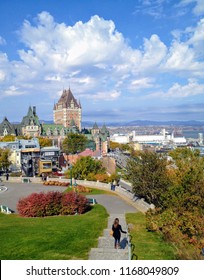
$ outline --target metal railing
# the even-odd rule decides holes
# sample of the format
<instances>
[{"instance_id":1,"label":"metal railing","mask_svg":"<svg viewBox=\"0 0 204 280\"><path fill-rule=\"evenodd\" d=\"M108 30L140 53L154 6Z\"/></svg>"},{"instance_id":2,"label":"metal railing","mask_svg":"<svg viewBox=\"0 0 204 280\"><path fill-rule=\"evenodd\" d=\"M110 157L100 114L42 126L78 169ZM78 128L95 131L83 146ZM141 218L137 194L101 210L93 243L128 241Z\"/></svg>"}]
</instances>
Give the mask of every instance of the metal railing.
<instances>
[{"instance_id":1,"label":"metal railing","mask_svg":"<svg viewBox=\"0 0 204 280\"><path fill-rule=\"evenodd\" d=\"M129 232L129 228L127 224L127 231L126 235L128 248L128 260L131 260L132 258L132 246L131 241L132 237Z\"/></svg>"}]
</instances>

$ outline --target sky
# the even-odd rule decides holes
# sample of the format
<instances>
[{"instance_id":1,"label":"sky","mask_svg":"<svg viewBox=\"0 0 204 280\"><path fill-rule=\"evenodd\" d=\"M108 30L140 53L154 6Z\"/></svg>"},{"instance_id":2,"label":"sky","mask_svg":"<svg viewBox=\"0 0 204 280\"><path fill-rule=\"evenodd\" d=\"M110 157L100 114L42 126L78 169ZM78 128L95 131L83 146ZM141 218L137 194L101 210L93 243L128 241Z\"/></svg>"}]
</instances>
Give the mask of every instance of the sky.
<instances>
[{"instance_id":1,"label":"sky","mask_svg":"<svg viewBox=\"0 0 204 280\"><path fill-rule=\"evenodd\" d=\"M140 120L168 121L172 120L193 120L204 121L204 0L198 0L30 0L0 0L0 123L6 115L10 122L20 121L27 113L29 106L36 106L38 115L41 120L53 120L53 107L60 97L64 89L70 89L75 97L82 104L82 121L113 122Z\"/></svg>"}]
</instances>

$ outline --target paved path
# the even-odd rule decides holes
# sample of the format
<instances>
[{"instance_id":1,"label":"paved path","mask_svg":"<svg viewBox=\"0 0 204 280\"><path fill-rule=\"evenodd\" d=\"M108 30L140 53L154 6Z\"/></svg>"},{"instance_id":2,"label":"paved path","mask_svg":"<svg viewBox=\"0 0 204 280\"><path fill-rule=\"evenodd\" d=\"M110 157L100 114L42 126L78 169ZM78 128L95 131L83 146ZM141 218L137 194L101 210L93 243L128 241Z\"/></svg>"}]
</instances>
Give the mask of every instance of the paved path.
<instances>
[{"instance_id":1,"label":"paved path","mask_svg":"<svg viewBox=\"0 0 204 280\"><path fill-rule=\"evenodd\" d=\"M13 211L17 212L16 206L19 199L27 196L35 192L40 193L38 192L58 191L64 191L65 189L64 187L54 186L45 186L41 184L27 183L9 183L5 182L4 184L7 189L8 190L0 192L0 205L5 205L9 207Z\"/></svg>"}]
</instances>

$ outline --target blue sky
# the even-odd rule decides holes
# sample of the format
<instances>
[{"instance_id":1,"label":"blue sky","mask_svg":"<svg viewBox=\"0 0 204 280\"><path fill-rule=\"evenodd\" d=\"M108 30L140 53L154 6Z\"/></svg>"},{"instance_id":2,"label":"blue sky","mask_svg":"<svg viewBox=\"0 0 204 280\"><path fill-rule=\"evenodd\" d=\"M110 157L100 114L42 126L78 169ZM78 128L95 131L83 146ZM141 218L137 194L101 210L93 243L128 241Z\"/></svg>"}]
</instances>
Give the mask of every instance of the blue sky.
<instances>
[{"instance_id":1,"label":"blue sky","mask_svg":"<svg viewBox=\"0 0 204 280\"><path fill-rule=\"evenodd\" d=\"M74 95L82 104L83 120L106 122L111 121L152 120L204 120L204 0L196 0L84 0L0 0L0 122L6 115L10 122L20 121L27 112L29 106L36 106L38 115L42 120L52 120L53 105L59 98L63 89L71 88Z\"/></svg>"}]
</instances>

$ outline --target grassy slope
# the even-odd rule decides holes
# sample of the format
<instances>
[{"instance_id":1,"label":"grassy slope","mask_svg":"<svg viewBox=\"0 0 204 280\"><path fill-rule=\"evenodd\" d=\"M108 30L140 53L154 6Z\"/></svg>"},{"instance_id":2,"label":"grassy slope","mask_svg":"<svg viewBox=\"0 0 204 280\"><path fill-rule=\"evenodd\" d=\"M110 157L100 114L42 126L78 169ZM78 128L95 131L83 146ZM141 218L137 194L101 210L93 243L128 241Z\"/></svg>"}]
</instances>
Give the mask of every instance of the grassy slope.
<instances>
[{"instance_id":1,"label":"grassy slope","mask_svg":"<svg viewBox=\"0 0 204 280\"><path fill-rule=\"evenodd\" d=\"M170 244L164 241L161 236L157 233L153 232L148 232L146 229L146 224L145 215L141 213L130 213L126 216L127 220L127 224L131 224L132 229L130 230L130 234L132 237L132 244L134 244L135 248L133 248L133 253L135 254L135 258L141 260L174 260L175 256L174 247Z\"/></svg>"},{"instance_id":2,"label":"grassy slope","mask_svg":"<svg viewBox=\"0 0 204 280\"><path fill-rule=\"evenodd\" d=\"M101 205L95 205L91 211L83 215L75 216L64 216L40 218L23 218L16 215L10 215L0 214L0 259L14 260L21 259L19 260L28 259L50 260L77 259L88 259L88 253L92 247L97 247L97 239L107 225L107 218L108 216L106 211Z\"/></svg>"}]
</instances>

